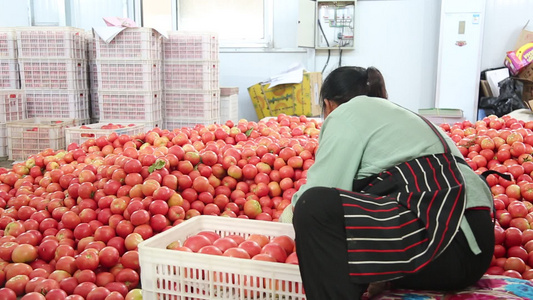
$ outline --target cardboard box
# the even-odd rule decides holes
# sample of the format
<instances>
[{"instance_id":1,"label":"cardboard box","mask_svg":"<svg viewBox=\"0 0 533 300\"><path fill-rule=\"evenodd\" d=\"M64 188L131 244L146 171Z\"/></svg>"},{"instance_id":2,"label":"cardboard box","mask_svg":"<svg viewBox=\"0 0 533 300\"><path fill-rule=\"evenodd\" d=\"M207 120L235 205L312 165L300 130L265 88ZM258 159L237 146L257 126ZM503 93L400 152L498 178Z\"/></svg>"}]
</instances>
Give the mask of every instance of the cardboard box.
<instances>
[{"instance_id":1,"label":"cardboard box","mask_svg":"<svg viewBox=\"0 0 533 300\"><path fill-rule=\"evenodd\" d=\"M491 88L487 80L481 80L480 83L481 92L482 92L481 96L484 97L492 97L493 95Z\"/></svg>"},{"instance_id":2,"label":"cardboard box","mask_svg":"<svg viewBox=\"0 0 533 300\"><path fill-rule=\"evenodd\" d=\"M528 43L533 42L533 31L529 31L530 27L528 27L529 21L524 25L524 26L515 45L515 50L517 50L524 45Z\"/></svg>"},{"instance_id":3,"label":"cardboard box","mask_svg":"<svg viewBox=\"0 0 533 300\"><path fill-rule=\"evenodd\" d=\"M322 82L322 76L320 72L305 72L301 83L278 85L270 89L268 84L259 83L247 88L255 110L259 119L271 116L276 116L280 114L295 115L303 115L311 117L320 115L321 109L319 102L319 95Z\"/></svg>"},{"instance_id":4,"label":"cardboard box","mask_svg":"<svg viewBox=\"0 0 533 300\"><path fill-rule=\"evenodd\" d=\"M527 80L533 81L533 63L530 63L529 65L522 69L522 71L518 74L518 78L522 79Z\"/></svg>"},{"instance_id":5,"label":"cardboard box","mask_svg":"<svg viewBox=\"0 0 533 300\"><path fill-rule=\"evenodd\" d=\"M504 65L508 68L512 75L516 75L523 71L525 68L533 62L533 43L531 42L523 45L522 47L515 51L508 51L506 57L504 61Z\"/></svg>"},{"instance_id":6,"label":"cardboard box","mask_svg":"<svg viewBox=\"0 0 533 300\"><path fill-rule=\"evenodd\" d=\"M531 31L532 26L528 26L529 20L522 29L514 47L513 51L508 51L504 60L504 64L509 70L513 76L517 76L520 78L526 79L533 80L533 66L532 62L533 58L533 51L530 46L529 49L525 48L524 47L533 42L533 31Z\"/></svg>"}]
</instances>

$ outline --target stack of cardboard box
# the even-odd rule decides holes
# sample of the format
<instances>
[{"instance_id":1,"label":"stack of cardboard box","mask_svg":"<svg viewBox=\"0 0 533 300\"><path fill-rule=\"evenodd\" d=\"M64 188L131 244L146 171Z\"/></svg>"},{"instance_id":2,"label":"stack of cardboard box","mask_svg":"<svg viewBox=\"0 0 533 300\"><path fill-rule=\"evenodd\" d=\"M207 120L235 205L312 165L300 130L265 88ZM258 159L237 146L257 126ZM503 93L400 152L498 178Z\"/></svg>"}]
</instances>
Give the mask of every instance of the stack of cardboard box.
<instances>
[{"instance_id":1,"label":"stack of cardboard box","mask_svg":"<svg viewBox=\"0 0 533 300\"><path fill-rule=\"evenodd\" d=\"M533 31L527 30L527 23L522 30L518 39L515 45L515 50L508 52L504 63L509 69L512 75L513 75L523 83L523 88L522 99L531 110L533 110ZM511 55L518 55L524 63L525 67L517 68L511 63Z\"/></svg>"}]
</instances>

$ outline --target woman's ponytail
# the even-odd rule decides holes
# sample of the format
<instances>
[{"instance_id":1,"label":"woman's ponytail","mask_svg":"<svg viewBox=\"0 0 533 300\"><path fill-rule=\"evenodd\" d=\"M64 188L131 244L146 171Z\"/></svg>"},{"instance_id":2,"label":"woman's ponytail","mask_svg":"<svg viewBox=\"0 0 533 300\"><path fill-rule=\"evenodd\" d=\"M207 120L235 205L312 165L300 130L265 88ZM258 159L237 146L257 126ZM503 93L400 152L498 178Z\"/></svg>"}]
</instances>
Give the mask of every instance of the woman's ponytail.
<instances>
[{"instance_id":1,"label":"woman's ponytail","mask_svg":"<svg viewBox=\"0 0 533 300\"><path fill-rule=\"evenodd\" d=\"M339 105L348 101L357 96L365 95L372 97L388 98L384 80L380 71L374 67L365 68L352 66L343 66L332 71L323 82L320 93L321 104L324 106L324 100L332 101Z\"/></svg>"},{"instance_id":2,"label":"woman's ponytail","mask_svg":"<svg viewBox=\"0 0 533 300\"><path fill-rule=\"evenodd\" d=\"M388 98L388 96L385 85L384 79L381 73L377 68L373 67L367 67L367 74L368 96L373 97L378 97L386 99Z\"/></svg>"}]
</instances>

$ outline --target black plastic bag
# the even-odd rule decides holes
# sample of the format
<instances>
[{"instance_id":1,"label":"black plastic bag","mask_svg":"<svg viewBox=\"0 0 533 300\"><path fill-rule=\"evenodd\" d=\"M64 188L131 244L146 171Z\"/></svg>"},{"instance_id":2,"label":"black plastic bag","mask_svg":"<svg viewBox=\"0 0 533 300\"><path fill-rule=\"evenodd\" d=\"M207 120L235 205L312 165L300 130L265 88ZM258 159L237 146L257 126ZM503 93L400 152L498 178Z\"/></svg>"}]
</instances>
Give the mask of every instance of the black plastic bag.
<instances>
[{"instance_id":1,"label":"black plastic bag","mask_svg":"<svg viewBox=\"0 0 533 300\"><path fill-rule=\"evenodd\" d=\"M478 107L485 110L486 115L494 114L499 117L508 114L513 111L517 109L528 108L522 100L523 83L510 77L503 80L498 83L500 94L498 97L484 97L480 99Z\"/></svg>"}]
</instances>

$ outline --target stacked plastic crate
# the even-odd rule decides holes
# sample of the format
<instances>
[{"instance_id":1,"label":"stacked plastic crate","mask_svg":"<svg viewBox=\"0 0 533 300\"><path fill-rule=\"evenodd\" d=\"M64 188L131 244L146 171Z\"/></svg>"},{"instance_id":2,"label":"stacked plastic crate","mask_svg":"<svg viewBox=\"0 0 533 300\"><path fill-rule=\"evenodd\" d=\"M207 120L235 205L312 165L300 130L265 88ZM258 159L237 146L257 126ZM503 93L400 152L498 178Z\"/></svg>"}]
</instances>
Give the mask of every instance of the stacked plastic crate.
<instances>
[{"instance_id":1,"label":"stacked plastic crate","mask_svg":"<svg viewBox=\"0 0 533 300\"><path fill-rule=\"evenodd\" d=\"M126 28L118 34L108 43L96 34L94 38L94 59L96 70L96 79L99 113L99 122L144 124L147 130L162 126L161 37L160 33L150 28Z\"/></svg>"},{"instance_id":2,"label":"stacked plastic crate","mask_svg":"<svg viewBox=\"0 0 533 300\"><path fill-rule=\"evenodd\" d=\"M92 32L87 32L86 36L87 46L88 66L89 88L89 103L90 115L91 123L98 123L100 118L99 115L98 92L98 77L96 61L96 50L95 46L96 42Z\"/></svg>"},{"instance_id":3,"label":"stacked plastic crate","mask_svg":"<svg viewBox=\"0 0 533 300\"><path fill-rule=\"evenodd\" d=\"M238 87L220 87L220 92L221 122L223 123L229 120L236 124L238 121L238 95L239 91Z\"/></svg>"},{"instance_id":4,"label":"stacked plastic crate","mask_svg":"<svg viewBox=\"0 0 533 300\"><path fill-rule=\"evenodd\" d=\"M14 28L0 28L0 89L4 90L9 89L20 89L20 82L18 69L17 56L17 49L16 36Z\"/></svg>"},{"instance_id":5,"label":"stacked plastic crate","mask_svg":"<svg viewBox=\"0 0 533 300\"><path fill-rule=\"evenodd\" d=\"M217 34L206 32L197 33L193 32L183 32L175 31L169 33L168 38L163 41L163 85L164 91L163 108L164 128L171 130L177 128L193 126L197 124L211 124L220 122L220 111L219 66L218 57L219 47Z\"/></svg>"},{"instance_id":6,"label":"stacked plastic crate","mask_svg":"<svg viewBox=\"0 0 533 300\"><path fill-rule=\"evenodd\" d=\"M0 158L8 157L8 152L7 147L8 143L7 138L7 127L6 123L26 118L25 111L25 96L24 91L20 89L20 75L18 70L16 32L13 28L0 28Z\"/></svg>"},{"instance_id":7,"label":"stacked plastic crate","mask_svg":"<svg viewBox=\"0 0 533 300\"><path fill-rule=\"evenodd\" d=\"M83 29L68 27L16 27L18 61L21 79L21 85L26 94L26 109L28 118L51 118L74 119L76 124L84 124L89 123L89 101L87 71L87 58L85 33Z\"/></svg>"}]
</instances>

